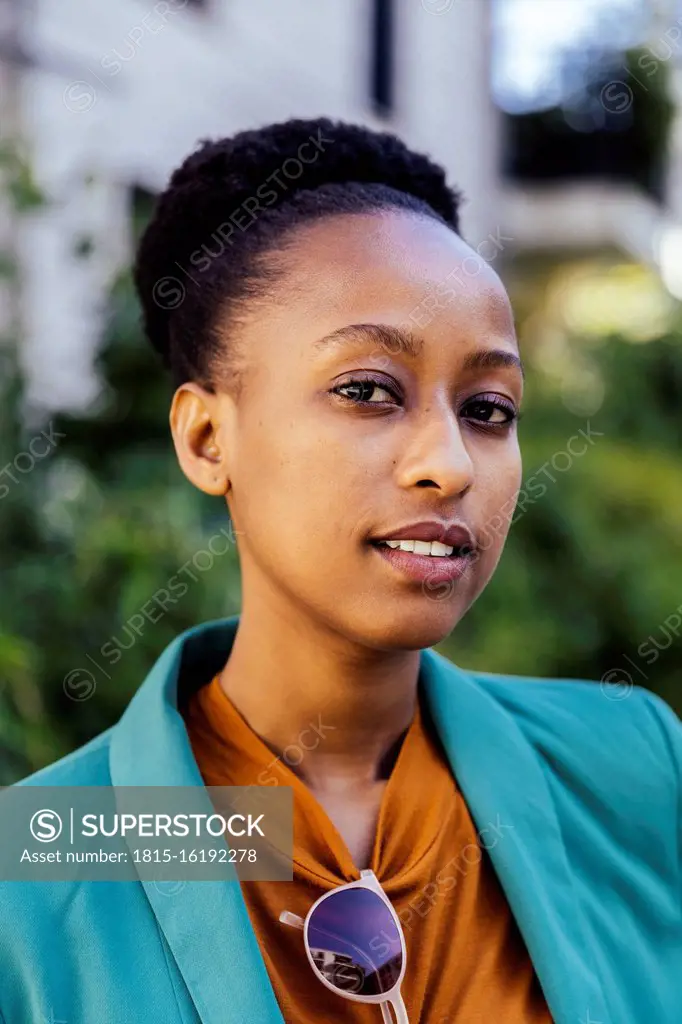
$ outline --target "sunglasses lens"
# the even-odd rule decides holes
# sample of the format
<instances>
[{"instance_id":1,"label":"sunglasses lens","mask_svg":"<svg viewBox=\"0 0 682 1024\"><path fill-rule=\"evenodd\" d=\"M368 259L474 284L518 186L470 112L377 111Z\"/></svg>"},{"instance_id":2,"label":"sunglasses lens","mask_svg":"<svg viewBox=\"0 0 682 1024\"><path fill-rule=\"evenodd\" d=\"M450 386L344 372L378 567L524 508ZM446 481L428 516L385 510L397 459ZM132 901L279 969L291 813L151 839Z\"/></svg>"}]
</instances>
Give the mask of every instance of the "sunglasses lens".
<instances>
[{"instance_id":1,"label":"sunglasses lens","mask_svg":"<svg viewBox=\"0 0 682 1024\"><path fill-rule=\"evenodd\" d=\"M398 981L403 962L401 940L395 920L385 902L375 893L368 889L358 887L332 894L315 909L309 921L307 937L312 957L319 974L339 991L365 995L374 995L389 992Z\"/></svg>"}]
</instances>

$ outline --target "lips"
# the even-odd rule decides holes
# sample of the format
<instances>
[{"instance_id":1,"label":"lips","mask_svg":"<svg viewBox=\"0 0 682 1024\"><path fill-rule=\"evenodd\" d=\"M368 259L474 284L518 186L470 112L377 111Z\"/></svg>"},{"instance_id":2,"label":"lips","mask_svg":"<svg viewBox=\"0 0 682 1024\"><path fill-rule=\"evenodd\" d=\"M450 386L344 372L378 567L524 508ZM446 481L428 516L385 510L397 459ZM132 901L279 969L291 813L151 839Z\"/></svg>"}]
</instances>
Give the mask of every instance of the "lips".
<instances>
[{"instance_id":1,"label":"lips","mask_svg":"<svg viewBox=\"0 0 682 1024\"><path fill-rule=\"evenodd\" d=\"M455 549L455 554L471 554L475 549L476 545L472 534L467 527L460 523L448 523L434 520L417 522L402 526L390 532L381 533L370 539L373 544L377 545L381 541L393 540L398 541L403 540L438 541Z\"/></svg>"},{"instance_id":2,"label":"lips","mask_svg":"<svg viewBox=\"0 0 682 1024\"><path fill-rule=\"evenodd\" d=\"M392 568L401 577L420 584L424 593L428 596L436 596L438 600L452 593L450 585L461 579L469 576L475 562L471 554L463 554L457 548L450 555L442 556L409 551L374 542L370 546L373 552ZM443 584L447 584L445 594L442 589Z\"/></svg>"},{"instance_id":3,"label":"lips","mask_svg":"<svg viewBox=\"0 0 682 1024\"><path fill-rule=\"evenodd\" d=\"M467 527L460 523L433 520L411 523L370 538L371 545L379 556L404 578L419 583L427 597L437 593L439 600L455 591L450 589L458 580L469 577L475 561L476 544L473 535ZM430 542L439 542L453 549L449 555L437 550L425 554L420 544L415 551L404 550L397 546L388 546L387 541L395 542L404 541L426 542L424 547ZM446 585L445 596L442 586Z\"/></svg>"}]
</instances>

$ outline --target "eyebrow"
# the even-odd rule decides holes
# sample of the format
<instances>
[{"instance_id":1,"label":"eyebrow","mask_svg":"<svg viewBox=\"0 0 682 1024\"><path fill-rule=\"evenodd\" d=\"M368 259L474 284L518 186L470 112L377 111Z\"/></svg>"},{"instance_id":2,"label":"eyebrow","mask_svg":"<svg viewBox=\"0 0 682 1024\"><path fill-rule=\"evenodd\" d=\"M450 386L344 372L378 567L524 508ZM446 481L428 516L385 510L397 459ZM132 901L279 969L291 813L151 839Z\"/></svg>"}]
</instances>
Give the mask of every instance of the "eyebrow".
<instances>
[{"instance_id":1,"label":"eyebrow","mask_svg":"<svg viewBox=\"0 0 682 1024\"><path fill-rule=\"evenodd\" d=\"M344 326L314 342L314 348L321 350L334 346L366 344L368 339L394 355L399 353L417 359L423 348L423 340L409 329L390 325L368 323ZM481 349L467 355L462 368L466 370L486 369L500 367L513 367L519 370L525 382L525 372L521 359L515 354L503 349Z\"/></svg>"}]
</instances>

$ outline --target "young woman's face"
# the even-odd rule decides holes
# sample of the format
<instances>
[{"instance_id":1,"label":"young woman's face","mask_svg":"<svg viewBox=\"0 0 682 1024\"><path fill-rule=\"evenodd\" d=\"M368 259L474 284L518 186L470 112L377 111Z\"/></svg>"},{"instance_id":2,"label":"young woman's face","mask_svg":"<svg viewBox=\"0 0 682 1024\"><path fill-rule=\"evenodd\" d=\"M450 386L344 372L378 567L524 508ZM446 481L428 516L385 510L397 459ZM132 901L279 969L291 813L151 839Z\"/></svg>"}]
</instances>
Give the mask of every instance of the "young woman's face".
<instances>
[{"instance_id":1,"label":"young woman's face","mask_svg":"<svg viewBox=\"0 0 682 1024\"><path fill-rule=\"evenodd\" d=\"M522 478L515 418L521 404L523 383L510 304L497 274L449 229L433 220L398 212L332 217L300 229L276 258L285 270L273 302L259 306L240 332L250 365L240 403L222 418L218 435L230 479L229 508L237 531L245 601L309 617L348 639L379 649L415 649L433 645L449 634L486 585L499 560ZM373 542L393 534L413 538L409 525L433 521L466 526L477 548L458 563L432 555L420 569L413 555L389 556ZM411 332L415 352L405 351L378 326Z\"/></svg>"}]
</instances>

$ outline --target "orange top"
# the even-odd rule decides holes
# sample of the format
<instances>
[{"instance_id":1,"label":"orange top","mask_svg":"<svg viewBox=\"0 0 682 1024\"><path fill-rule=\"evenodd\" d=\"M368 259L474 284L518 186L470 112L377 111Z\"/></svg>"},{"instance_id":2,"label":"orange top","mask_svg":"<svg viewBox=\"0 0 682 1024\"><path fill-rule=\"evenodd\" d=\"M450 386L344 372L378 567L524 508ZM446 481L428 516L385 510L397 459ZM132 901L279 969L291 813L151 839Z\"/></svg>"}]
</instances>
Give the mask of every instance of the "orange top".
<instances>
[{"instance_id":1,"label":"orange top","mask_svg":"<svg viewBox=\"0 0 682 1024\"><path fill-rule=\"evenodd\" d=\"M401 989L411 1024L491 1024L551 1024L552 1020L524 943L486 850L505 840L504 821L492 822L478 834L421 697L384 790L370 865L402 921L407 953L406 970ZM334 887L361 877L339 832L305 783L258 737L222 690L218 676L191 696L184 716L197 763L206 785L256 785L276 776L278 784L292 786L294 810L293 881L248 881L239 883L276 997L287 1024L380 1024L380 1006L354 1002L334 993L318 980L304 951L303 932L279 922L280 911L288 910L304 918L313 902ZM302 747L287 756L296 765L306 753Z\"/></svg>"}]
</instances>

